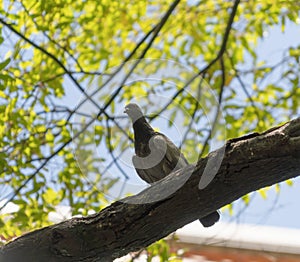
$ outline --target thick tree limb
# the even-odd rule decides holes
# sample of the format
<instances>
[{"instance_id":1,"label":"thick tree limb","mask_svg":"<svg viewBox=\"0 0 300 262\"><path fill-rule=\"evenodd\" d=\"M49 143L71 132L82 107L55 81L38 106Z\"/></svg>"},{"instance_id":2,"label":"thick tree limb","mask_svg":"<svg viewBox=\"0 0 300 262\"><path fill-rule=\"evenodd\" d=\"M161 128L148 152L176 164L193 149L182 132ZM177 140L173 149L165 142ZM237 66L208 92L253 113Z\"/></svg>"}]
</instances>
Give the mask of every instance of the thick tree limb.
<instances>
[{"instance_id":1,"label":"thick tree limb","mask_svg":"<svg viewBox=\"0 0 300 262\"><path fill-rule=\"evenodd\" d=\"M27 234L2 247L0 251L0 261L108 261L144 247L166 236L177 229L226 205L248 193L300 175L300 117L282 126L271 129L261 134L256 133L228 141L225 147L215 151L206 158L200 159L196 165L190 165L172 174L135 196L114 203L97 214L82 218L74 218L55 225L38 230ZM224 159L214 179L204 190L199 190L198 184L209 157L216 157L225 149ZM149 201L155 197L160 198L161 194L174 189L175 186L180 188L166 198L155 202Z\"/></svg>"}]
</instances>

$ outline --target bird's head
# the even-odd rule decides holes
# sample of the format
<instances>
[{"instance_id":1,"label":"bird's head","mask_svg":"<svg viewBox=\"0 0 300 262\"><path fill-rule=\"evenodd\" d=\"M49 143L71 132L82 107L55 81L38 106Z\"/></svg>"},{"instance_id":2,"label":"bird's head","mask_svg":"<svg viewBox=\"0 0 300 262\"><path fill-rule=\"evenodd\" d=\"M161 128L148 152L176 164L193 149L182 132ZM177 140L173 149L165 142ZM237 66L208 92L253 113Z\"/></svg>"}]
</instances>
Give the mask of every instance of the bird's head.
<instances>
[{"instance_id":1,"label":"bird's head","mask_svg":"<svg viewBox=\"0 0 300 262\"><path fill-rule=\"evenodd\" d=\"M125 113L131 118L133 122L142 117L143 117L143 114L141 109L137 104L133 103L130 103L125 106L124 113Z\"/></svg>"}]
</instances>

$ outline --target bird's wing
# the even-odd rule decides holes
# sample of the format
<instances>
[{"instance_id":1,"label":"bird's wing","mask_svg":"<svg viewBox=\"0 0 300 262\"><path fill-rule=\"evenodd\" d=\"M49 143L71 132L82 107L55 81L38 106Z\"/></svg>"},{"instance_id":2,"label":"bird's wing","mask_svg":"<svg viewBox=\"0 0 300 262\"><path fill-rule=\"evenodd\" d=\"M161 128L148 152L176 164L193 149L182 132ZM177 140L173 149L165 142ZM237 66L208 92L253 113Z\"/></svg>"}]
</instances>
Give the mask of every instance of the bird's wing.
<instances>
[{"instance_id":1,"label":"bird's wing","mask_svg":"<svg viewBox=\"0 0 300 262\"><path fill-rule=\"evenodd\" d=\"M152 183L150 181L149 175L148 177L146 170L145 172L145 169L139 168L140 167L144 164L141 163L141 158L137 157L138 156L133 155L132 160L132 162L134 166L136 171L140 177L142 179L148 183Z\"/></svg>"},{"instance_id":2,"label":"bird's wing","mask_svg":"<svg viewBox=\"0 0 300 262\"><path fill-rule=\"evenodd\" d=\"M134 166L137 173L141 179L150 184L155 182L163 178L160 170L156 168L150 168L152 169L144 168L142 167L148 165L144 165L143 160L144 159L133 154L132 161L132 162Z\"/></svg>"},{"instance_id":3,"label":"bird's wing","mask_svg":"<svg viewBox=\"0 0 300 262\"><path fill-rule=\"evenodd\" d=\"M167 168L171 170L170 171L179 169L189 164L183 155L173 142L164 135L159 133L156 134L156 135L152 137L151 141L153 144L155 148L159 153L164 155L166 161L165 161L168 166Z\"/></svg>"}]
</instances>

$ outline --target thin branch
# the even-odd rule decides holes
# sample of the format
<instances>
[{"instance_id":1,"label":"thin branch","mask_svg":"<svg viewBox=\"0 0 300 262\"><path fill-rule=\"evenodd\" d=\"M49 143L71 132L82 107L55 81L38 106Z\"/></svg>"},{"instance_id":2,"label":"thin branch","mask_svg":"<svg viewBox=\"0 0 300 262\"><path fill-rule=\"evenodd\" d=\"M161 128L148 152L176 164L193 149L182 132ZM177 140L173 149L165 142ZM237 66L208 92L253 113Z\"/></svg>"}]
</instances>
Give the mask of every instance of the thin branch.
<instances>
[{"instance_id":1,"label":"thin branch","mask_svg":"<svg viewBox=\"0 0 300 262\"><path fill-rule=\"evenodd\" d=\"M78 88L81 92L85 93L85 91L81 86L64 65L57 57L28 38L24 35L18 31L10 24L5 21L1 18L0 17L0 22L8 28L22 39L40 51L45 54L57 63L70 78L73 82Z\"/></svg>"},{"instance_id":2,"label":"thin branch","mask_svg":"<svg viewBox=\"0 0 300 262\"><path fill-rule=\"evenodd\" d=\"M217 124L218 120L221 110L221 105L223 98L223 93L226 80L225 66L224 65L223 57L221 57L220 60L220 65L222 74L221 75L221 82L219 95L218 99L218 103L217 107L216 112L213 123L205 140L201 151L199 155L199 157L200 159L203 155L208 145L209 140L210 140L213 133Z\"/></svg>"},{"instance_id":3,"label":"thin branch","mask_svg":"<svg viewBox=\"0 0 300 262\"><path fill-rule=\"evenodd\" d=\"M54 55L34 42L18 31L11 25L3 20L4 19L0 18L0 22L7 27L21 38L31 45L45 54L57 63L69 77L78 89L83 93L87 100L91 101L98 109L100 109L102 115L102 113L106 114L105 110L101 110L101 108L98 104L98 103L94 101L92 97L87 93L86 93L84 89L74 77L68 70L60 60ZM67 119L68 120L70 119L70 115ZM74 109L77 110L78 108Z\"/></svg>"},{"instance_id":4,"label":"thin branch","mask_svg":"<svg viewBox=\"0 0 300 262\"><path fill-rule=\"evenodd\" d=\"M146 41L149 36L153 33L153 35L144 49L138 59L134 64L127 75L124 78L119 87L113 94L111 98L113 100L119 93L122 90L123 86L128 78L139 63L140 62L139 60L143 58L152 45L155 39L162 28L170 16L173 11L180 1L181 0L178 0L174 1L165 14L162 18L160 22L151 29L138 43L132 52L128 55L120 66L112 73L110 78L104 83L102 85L99 89L95 90L91 95L92 96L96 95L100 90L110 82L113 78L124 66L126 62L130 60L142 44ZM86 101L86 99L85 98L82 102L77 105L77 108L81 107ZM101 109L99 113L100 115L101 113Z\"/></svg>"},{"instance_id":5,"label":"thin branch","mask_svg":"<svg viewBox=\"0 0 300 262\"><path fill-rule=\"evenodd\" d=\"M249 100L252 106L255 110L257 115L258 121L259 119L259 112L257 110L257 106L255 104L254 99L253 101L252 97L248 91L245 84L242 80L240 76L239 72L235 67L232 59L230 55L228 55L230 63L231 63L231 66L235 73L235 75L242 88L243 91Z\"/></svg>"},{"instance_id":6,"label":"thin branch","mask_svg":"<svg viewBox=\"0 0 300 262\"><path fill-rule=\"evenodd\" d=\"M120 66L111 74L110 73L110 78L102 84L103 85L93 92L92 92L90 96L94 96L95 95L105 86L109 83L120 70L124 67L125 63L131 59L138 49L146 40L153 32L155 30L156 26L155 26L141 39L135 47L133 51L128 55ZM76 110L82 106L87 100L87 98L85 98L76 106L75 110Z\"/></svg>"},{"instance_id":7,"label":"thin branch","mask_svg":"<svg viewBox=\"0 0 300 262\"><path fill-rule=\"evenodd\" d=\"M83 93L86 98L85 102L86 101L88 100L90 101L100 110L101 114L105 114L108 118L109 117L105 110L106 109L102 110L98 103L94 101L91 95L89 95L74 77L70 72L59 59L54 56L56 55L54 55L31 40L24 35L20 33L20 32L13 28L13 26L4 21L1 17L0 22L7 27L21 38L45 54L57 63L69 77L78 89ZM68 120L70 119L72 114L70 114L70 116L66 119ZM73 111L77 111L78 107L76 107ZM112 122L113 120L117 126L117 124L113 119Z\"/></svg>"},{"instance_id":8,"label":"thin branch","mask_svg":"<svg viewBox=\"0 0 300 262\"><path fill-rule=\"evenodd\" d=\"M91 119L83 128L81 131L76 134L71 138L63 144L56 149L52 154L45 158L44 162L30 175L28 177L19 187L19 188L15 190L14 194L0 207L0 211L10 202L14 199L27 184L44 168L51 159L55 157L55 156L75 139L79 137L82 133L86 131L89 126L95 121L95 119Z\"/></svg>"},{"instance_id":9,"label":"thin branch","mask_svg":"<svg viewBox=\"0 0 300 262\"><path fill-rule=\"evenodd\" d=\"M191 119L185 133L184 134L183 138L179 147L180 148L181 148L185 140L186 140L193 123L197 112L199 108L199 103L201 95L202 83L203 85L204 78L202 78L199 83L199 85L197 91L197 98L195 100L195 107L192 114Z\"/></svg>"},{"instance_id":10,"label":"thin branch","mask_svg":"<svg viewBox=\"0 0 300 262\"><path fill-rule=\"evenodd\" d=\"M113 93L108 102L109 103L110 103L115 99L122 89L127 80L132 73L136 67L140 62L140 61L146 54L148 50L149 50L160 31L166 22L173 11L180 1L181 0L175 0L170 7L166 13L162 18L160 22L155 28L153 32L153 34L145 48L142 52L138 59L134 64L126 75L121 82L118 89ZM101 111L106 109L107 108L102 108L99 114L101 114Z\"/></svg>"},{"instance_id":11,"label":"thin branch","mask_svg":"<svg viewBox=\"0 0 300 262\"><path fill-rule=\"evenodd\" d=\"M91 75L95 75L99 76L101 75L109 76L112 75L107 73L95 71L87 71L83 70L77 71L69 70L68 72L73 75L80 74ZM53 76L43 80L43 83L46 83L52 81L65 75L67 75L67 73L65 72L61 72L63 73L59 73Z\"/></svg>"},{"instance_id":12,"label":"thin branch","mask_svg":"<svg viewBox=\"0 0 300 262\"><path fill-rule=\"evenodd\" d=\"M255 102L254 101L252 97L248 91L245 84L236 70L234 69L236 77L241 86L243 91L247 97L249 99L250 103L254 109L255 112L257 117L257 124L260 120L260 115Z\"/></svg>"},{"instance_id":13,"label":"thin branch","mask_svg":"<svg viewBox=\"0 0 300 262\"><path fill-rule=\"evenodd\" d=\"M172 98L169 103L166 104L160 111L156 113L153 117L155 117L159 115L164 111L172 104L173 100L185 90L197 77L203 74L223 56L226 50L226 46L228 41L229 36L232 26L237 10L240 0L235 0L234 4L232 8L228 23L225 32L220 49L216 57L210 62L202 69L196 74L188 80L184 86L176 92L176 93Z\"/></svg>"},{"instance_id":14,"label":"thin branch","mask_svg":"<svg viewBox=\"0 0 300 262\"><path fill-rule=\"evenodd\" d=\"M128 146L121 152L119 152L121 153L114 158L116 159L114 159L106 165L105 169L102 171L102 175L104 175L107 171L108 173L108 170L112 167L116 160L117 161L118 161L126 151L127 147L128 148L130 147Z\"/></svg>"},{"instance_id":15,"label":"thin branch","mask_svg":"<svg viewBox=\"0 0 300 262\"><path fill-rule=\"evenodd\" d=\"M139 48L153 32L153 35L139 57L125 77L123 79L119 87L111 96L107 104L108 106L115 99L122 89L127 80L141 60L145 55L152 45L155 39L162 28L170 16L173 11L180 1L181 0L175 0L169 8L166 13L162 18L160 22L149 31L141 40L136 46L132 52L127 56L122 65L120 65L114 73L112 73L110 78L98 89L93 92L89 97L96 95L101 89L109 83L118 72L122 69L126 62L130 60ZM97 106L100 110L97 116L97 118L103 113L110 119L115 122L115 123L120 130L127 135L127 134L118 124L115 120L106 113L107 105L100 109L98 105ZM88 97L86 97L83 101L76 106L75 111L80 107L87 101ZM133 141L132 137L128 137L129 139Z\"/></svg>"},{"instance_id":16,"label":"thin branch","mask_svg":"<svg viewBox=\"0 0 300 262\"><path fill-rule=\"evenodd\" d=\"M67 54L76 64L80 70L83 70L77 59L64 47L57 42L53 39L44 31L42 31L42 34L51 42L55 45L57 46ZM37 30L38 30L39 27L36 21L32 15L30 15L30 11L26 8L24 3L21 0L21 4L28 16L28 17L32 18L32 20Z\"/></svg>"},{"instance_id":17,"label":"thin branch","mask_svg":"<svg viewBox=\"0 0 300 262\"><path fill-rule=\"evenodd\" d=\"M127 181L129 178L128 176L123 169L119 164L115 157L114 152L113 154L113 149L111 141L111 127L110 129L108 118L106 121L107 136L108 146L109 152L113 160L113 164L115 164L117 168L118 168L121 173L125 178Z\"/></svg>"},{"instance_id":18,"label":"thin branch","mask_svg":"<svg viewBox=\"0 0 300 262\"><path fill-rule=\"evenodd\" d=\"M232 58L228 55L231 66L234 71L236 79L237 79L244 93L250 102L250 103L254 110L257 120L257 125L260 120L260 114L258 110L258 108L255 102L250 94L247 89L246 85L242 79L238 70L236 69L234 64ZM273 68L275 69L279 64L278 64Z\"/></svg>"}]
</instances>

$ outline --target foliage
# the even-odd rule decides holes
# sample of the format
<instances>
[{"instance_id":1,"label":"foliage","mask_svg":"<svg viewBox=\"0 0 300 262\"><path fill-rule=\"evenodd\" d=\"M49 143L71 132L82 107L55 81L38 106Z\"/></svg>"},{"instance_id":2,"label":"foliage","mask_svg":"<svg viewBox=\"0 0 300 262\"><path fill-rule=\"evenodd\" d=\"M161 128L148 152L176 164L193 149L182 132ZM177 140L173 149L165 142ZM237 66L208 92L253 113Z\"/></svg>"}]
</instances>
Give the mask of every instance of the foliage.
<instances>
[{"instance_id":1,"label":"foliage","mask_svg":"<svg viewBox=\"0 0 300 262\"><path fill-rule=\"evenodd\" d=\"M170 246L168 244L166 240L163 239L149 246L147 250L147 254L148 256L147 261L151 262L153 258L158 257L159 257L161 262L166 261L179 262L183 260L175 253L170 250Z\"/></svg>"},{"instance_id":2,"label":"foliage","mask_svg":"<svg viewBox=\"0 0 300 262\"><path fill-rule=\"evenodd\" d=\"M199 155L207 154L211 149L209 142L212 136L221 141L255 131L259 132L289 119L299 113L299 68L300 46L296 44L281 51L281 59L275 61L261 60L257 48L271 27L280 27L283 33L288 25L298 24L300 5L291 1L244 1L239 4L232 26L229 22L234 1L211 0L174 2L168 1L72 1L67 0L49 1L25 1L2 0L0 14L0 173L2 209L0 216L0 234L7 238L50 224L48 214L61 205L71 206L71 215L84 215L101 209L117 196L110 197L116 184L120 181L127 181L135 172L130 173L118 164L119 154L132 147L129 123L120 112L124 104L134 98L141 102L154 124L159 126L162 121L158 116L165 114L167 122L163 132L172 134L173 122L179 121L184 131L182 149L191 162L196 161ZM226 132L219 132L221 124L216 120L213 132L208 126L206 115L214 96L201 93L203 89L202 78L216 95L224 119ZM166 59L177 61L190 69L175 76L164 75L158 80L148 79L167 66ZM5 205L9 202L17 206L17 211L8 213ZM167 97L158 108L156 100L158 96ZM106 175L110 167L114 176ZM143 58L160 59L156 60L135 60ZM250 197L244 196L244 200L247 205ZM261 196L265 197L265 191L260 191ZM185 85L194 76L195 80ZM134 74L142 78L131 78ZM223 43L226 48L221 52Z\"/></svg>"}]
</instances>

